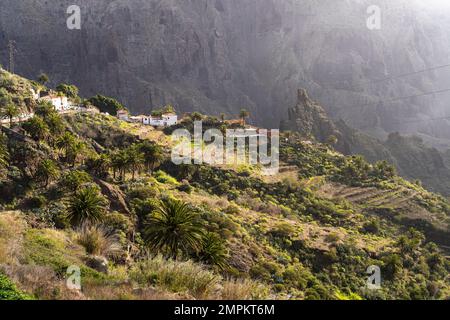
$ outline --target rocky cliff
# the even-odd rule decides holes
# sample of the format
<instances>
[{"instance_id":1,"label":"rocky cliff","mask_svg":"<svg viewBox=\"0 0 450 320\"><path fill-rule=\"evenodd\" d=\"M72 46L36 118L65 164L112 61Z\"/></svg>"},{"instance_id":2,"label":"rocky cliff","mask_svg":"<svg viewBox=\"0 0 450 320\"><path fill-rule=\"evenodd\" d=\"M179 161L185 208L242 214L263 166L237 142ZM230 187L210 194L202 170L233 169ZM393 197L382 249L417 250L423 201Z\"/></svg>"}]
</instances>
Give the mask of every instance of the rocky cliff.
<instances>
[{"instance_id":1,"label":"rocky cliff","mask_svg":"<svg viewBox=\"0 0 450 320\"><path fill-rule=\"evenodd\" d=\"M325 143L330 137L334 136L338 142L342 140L342 136L333 122L328 116L323 108L318 104L310 99L305 89L299 89L297 95L297 104L292 108L288 109L289 120L282 121L280 127L281 131L292 131L300 133L302 136L314 138L321 142Z\"/></svg>"},{"instance_id":2,"label":"rocky cliff","mask_svg":"<svg viewBox=\"0 0 450 320\"><path fill-rule=\"evenodd\" d=\"M292 93L299 87L307 88L312 97L326 107L332 118L342 118L352 126L384 139L390 131L421 132L425 139L450 139L450 128L446 120L429 120L448 116L445 93L428 96L419 96L424 93L450 87L449 70L444 68L403 77L396 76L449 63L450 28L446 14L419 6L420 1L356 0L297 0L79 0L82 17L81 30L67 30L67 6L74 4L68 0L1 0L0 5L0 33L1 61L6 66L8 60L7 41L16 40L16 72L33 78L41 71L49 73L53 84L64 81L78 84L83 95L88 96L98 92L118 98L135 112L143 112L166 103L172 103L181 111L199 110L212 114L235 113L244 107L251 111L253 122L276 128L280 120L286 117L287 108L295 103ZM382 30L370 30L366 27L367 7L377 3L382 9ZM411 95L418 97L399 100L395 98Z\"/></svg>"},{"instance_id":3,"label":"rocky cliff","mask_svg":"<svg viewBox=\"0 0 450 320\"><path fill-rule=\"evenodd\" d=\"M449 157L450 151L442 152L424 143L423 139L417 136L403 136L397 132L389 134L386 140L380 140L349 126L342 120L335 122L331 120L322 106L309 98L305 89L299 89L297 96L297 102L294 107L288 109L289 119L281 122L281 130L298 132L304 137L313 139L323 143L329 143L332 136L336 138L332 143L336 149L346 155L355 154L363 155L367 160L373 163L381 160L385 160L394 165L400 175L410 180L420 180L428 189L450 196L450 167Z\"/></svg>"}]
</instances>

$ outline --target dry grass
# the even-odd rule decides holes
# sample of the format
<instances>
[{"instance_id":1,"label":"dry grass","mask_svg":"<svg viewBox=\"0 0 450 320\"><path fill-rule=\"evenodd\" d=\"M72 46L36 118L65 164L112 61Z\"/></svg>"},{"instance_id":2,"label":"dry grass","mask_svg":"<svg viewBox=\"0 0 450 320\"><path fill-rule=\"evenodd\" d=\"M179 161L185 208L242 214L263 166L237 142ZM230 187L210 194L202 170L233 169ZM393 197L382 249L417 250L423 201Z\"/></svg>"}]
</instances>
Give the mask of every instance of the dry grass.
<instances>
[{"instance_id":1,"label":"dry grass","mask_svg":"<svg viewBox=\"0 0 450 320\"><path fill-rule=\"evenodd\" d=\"M12 264L17 263L22 255L22 245L23 235L26 229L26 222L21 218L19 213L15 212L4 212L0 214L0 264Z\"/></svg>"},{"instance_id":2,"label":"dry grass","mask_svg":"<svg viewBox=\"0 0 450 320\"><path fill-rule=\"evenodd\" d=\"M183 295L170 293L165 291L153 288L144 288L146 289L135 288L129 283L114 284L108 285L100 285L93 283L85 283L83 286L83 292L89 299L100 300L184 300L190 298L181 296Z\"/></svg>"},{"instance_id":3,"label":"dry grass","mask_svg":"<svg viewBox=\"0 0 450 320\"><path fill-rule=\"evenodd\" d=\"M15 283L17 284L20 289L40 300L77 300L84 299L84 296L78 291L68 289L64 281L58 278L52 268L33 265L9 265L2 268L3 272Z\"/></svg>"},{"instance_id":4,"label":"dry grass","mask_svg":"<svg viewBox=\"0 0 450 320\"><path fill-rule=\"evenodd\" d=\"M120 256L123 251L123 249L116 234L112 233L102 226L96 225L83 224L77 232L76 236L76 240L80 245L84 247L87 253L93 255L98 255L108 257L115 257Z\"/></svg>"},{"instance_id":5,"label":"dry grass","mask_svg":"<svg viewBox=\"0 0 450 320\"><path fill-rule=\"evenodd\" d=\"M251 280L245 279L246 280L238 279L240 280L233 279L235 280L228 280L224 282L221 292L221 299L226 300L256 300L267 299L269 292L269 290L261 284L257 282Z\"/></svg>"},{"instance_id":6,"label":"dry grass","mask_svg":"<svg viewBox=\"0 0 450 320\"><path fill-rule=\"evenodd\" d=\"M130 272L130 277L139 284L144 287L155 286L171 292L183 293L191 296L197 299L215 299L218 288L218 285L220 281L220 277L207 270L201 266L190 261L182 261L166 260L160 256L146 260L136 264Z\"/></svg>"}]
</instances>

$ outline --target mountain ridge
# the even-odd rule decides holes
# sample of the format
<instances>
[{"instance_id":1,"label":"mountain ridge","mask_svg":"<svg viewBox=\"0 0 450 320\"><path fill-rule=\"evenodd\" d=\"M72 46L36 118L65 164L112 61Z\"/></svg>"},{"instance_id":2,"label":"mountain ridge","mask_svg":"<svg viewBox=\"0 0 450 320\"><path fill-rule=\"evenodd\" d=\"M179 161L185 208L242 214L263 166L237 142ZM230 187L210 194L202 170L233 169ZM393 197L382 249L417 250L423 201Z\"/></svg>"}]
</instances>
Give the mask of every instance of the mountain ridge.
<instances>
[{"instance_id":1,"label":"mountain ridge","mask_svg":"<svg viewBox=\"0 0 450 320\"><path fill-rule=\"evenodd\" d=\"M41 0L4 0L0 5L0 33L2 62L6 64L8 53L6 47L8 40L16 40L16 70L32 79L42 72L48 73L54 83L69 82L77 84L85 97L99 93L118 98L134 112L141 113L168 104L174 105L181 111L200 111L210 114L235 113L242 108L250 109L254 123L275 129L289 107L296 102L292 94L298 87L305 87L313 98L324 106L333 119L343 119L351 126L384 140L389 133L397 131L405 134L420 133L433 144L436 138L449 140L448 122L444 119L436 121L430 119L448 116L445 109L446 93L438 95L434 100L428 96L387 102L394 98L420 94L450 86L445 70L436 70L405 77L396 76L447 64L449 53L445 45L449 38L441 15L412 1L401 2L394 6L391 1L322 1L318 3L267 0L227 1L131 1L119 0L111 1L81 2L82 30L68 30L65 26L66 8L73 3L67 0L59 1L57 5ZM381 30L372 31L365 28L368 5L378 5L386 14ZM15 27L18 20L23 27ZM32 37L27 30L35 30Z\"/></svg>"},{"instance_id":2,"label":"mountain ridge","mask_svg":"<svg viewBox=\"0 0 450 320\"><path fill-rule=\"evenodd\" d=\"M322 106L310 99L305 89L299 89L297 96L297 104L288 110L289 119L281 122L280 127L282 131L289 131L298 132L301 136L310 137L322 143L329 143L343 154L350 155L361 154L369 161L373 163L383 160L387 161L395 166L401 176L411 180L419 180L427 187L446 196L450 195L450 170L446 162L447 154L427 145L419 136L402 136L398 132L389 134L386 140L377 139L349 126L342 120L335 122L329 117Z\"/></svg>"}]
</instances>

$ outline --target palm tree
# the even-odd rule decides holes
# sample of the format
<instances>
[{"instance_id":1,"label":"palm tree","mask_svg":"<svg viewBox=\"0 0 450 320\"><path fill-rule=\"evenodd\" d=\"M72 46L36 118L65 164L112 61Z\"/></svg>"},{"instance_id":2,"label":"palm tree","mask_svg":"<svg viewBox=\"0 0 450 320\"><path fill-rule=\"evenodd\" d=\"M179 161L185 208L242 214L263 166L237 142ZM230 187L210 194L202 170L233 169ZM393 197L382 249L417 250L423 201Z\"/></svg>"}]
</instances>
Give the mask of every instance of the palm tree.
<instances>
[{"instance_id":1,"label":"palm tree","mask_svg":"<svg viewBox=\"0 0 450 320\"><path fill-rule=\"evenodd\" d=\"M74 143L72 144L68 150L67 156L67 160L69 164L73 167L74 167L76 163L83 155L83 150L84 152L86 146L85 143L77 139L76 139Z\"/></svg>"},{"instance_id":2,"label":"palm tree","mask_svg":"<svg viewBox=\"0 0 450 320\"><path fill-rule=\"evenodd\" d=\"M100 192L98 187L94 186L90 186L78 190L69 201L68 210L68 217L70 221L74 225L80 225L85 222L88 223L97 223L102 221L107 207L108 203L106 199Z\"/></svg>"},{"instance_id":3,"label":"palm tree","mask_svg":"<svg viewBox=\"0 0 450 320\"><path fill-rule=\"evenodd\" d=\"M143 155L144 159L144 163L148 171L150 171L154 170L157 165L162 161L163 157L163 152L161 147L148 141L145 141L139 145L139 150Z\"/></svg>"},{"instance_id":4,"label":"palm tree","mask_svg":"<svg viewBox=\"0 0 450 320\"><path fill-rule=\"evenodd\" d=\"M49 102L47 101L43 101L42 103L41 101L35 110L35 115L39 116L44 119L48 119L51 115L56 113L54 106Z\"/></svg>"},{"instance_id":5,"label":"palm tree","mask_svg":"<svg viewBox=\"0 0 450 320\"><path fill-rule=\"evenodd\" d=\"M200 261L204 262L211 265L217 266L221 270L226 269L227 265L226 261L228 256L225 248L223 244L223 241L217 234L208 232L205 236L204 235L202 248L199 254Z\"/></svg>"},{"instance_id":6,"label":"palm tree","mask_svg":"<svg viewBox=\"0 0 450 320\"><path fill-rule=\"evenodd\" d=\"M120 180L124 180L124 178L127 166L127 156L124 150L119 150L121 151L115 152L111 155L111 166L113 170L113 176L115 180L116 178L117 173L119 173Z\"/></svg>"},{"instance_id":7,"label":"palm tree","mask_svg":"<svg viewBox=\"0 0 450 320\"><path fill-rule=\"evenodd\" d=\"M225 113L221 113L220 116L221 122L225 122L225 117L226 117Z\"/></svg>"},{"instance_id":8,"label":"palm tree","mask_svg":"<svg viewBox=\"0 0 450 320\"><path fill-rule=\"evenodd\" d=\"M40 140L44 140L48 138L50 134L50 131L47 125L42 118L35 116L34 117L30 119L23 124L23 127L28 134L34 139L38 141Z\"/></svg>"},{"instance_id":9,"label":"palm tree","mask_svg":"<svg viewBox=\"0 0 450 320\"><path fill-rule=\"evenodd\" d=\"M135 175L137 171L138 173L142 169L144 161L144 157L143 153L141 153L138 147L138 145L134 145L126 149L126 167L132 174L132 180L135 180Z\"/></svg>"},{"instance_id":10,"label":"palm tree","mask_svg":"<svg viewBox=\"0 0 450 320\"><path fill-rule=\"evenodd\" d=\"M107 178L109 174L109 170L111 166L111 159L106 154L102 154L91 158L90 157L86 163L89 170L92 174L101 179L105 179Z\"/></svg>"},{"instance_id":11,"label":"palm tree","mask_svg":"<svg viewBox=\"0 0 450 320\"><path fill-rule=\"evenodd\" d=\"M381 161L377 161L373 166L373 169L371 174L377 178L382 179L391 179L396 175L396 171L394 166L391 165L385 160Z\"/></svg>"},{"instance_id":12,"label":"palm tree","mask_svg":"<svg viewBox=\"0 0 450 320\"><path fill-rule=\"evenodd\" d=\"M240 119L241 117L242 123L245 127L246 123L246 117L247 119L250 115L249 111L245 109L241 109L241 110L239 114Z\"/></svg>"},{"instance_id":13,"label":"palm tree","mask_svg":"<svg viewBox=\"0 0 450 320\"><path fill-rule=\"evenodd\" d=\"M72 133L68 132L66 132L57 140L56 145L60 150L64 152L64 159L67 159L67 156L73 144L75 144L75 137Z\"/></svg>"},{"instance_id":14,"label":"palm tree","mask_svg":"<svg viewBox=\"0 0 450 320\"><path fill-rule=\"evenodd\" d=\"M193 122L194 121L201 121L204 117L201 113L197 112L193 112L190 116Z\"/></svg>"},{"instance_id":15,"label":"palm tree","mask_svg":"<svg viewBox=\"0 0 450 320\"><path fill-rule=\"evenodd\" d=\"M55 112L51 114L45 120L48 126L50 131L53 136L57 136L61 135L64 132L65 128L63 121L59 114Z\"/></svg>"},{"instance_id":16,"label":"palm tree","mask_svg":"<svg viewBox=\"0 0 450 320\"><path fill-rule=\"evenodd\" d=\"M46 188L49 184L51 180L56 179L59 175L59 170L56 164L52 160L48 159L44 159L39 165L37 170L36 175L38 179L43 181L44 183L44 187Z\"/></svg>"},{"instance_id":17,"label":"palm tree","mask_svg":"<svg viewBox=\"0 0 450 320\"><path fill-rule=\"evenodd\" d=\"M38 82L42 84L43 85L45 85L49 80L49 78L47 74L43 73L41 73L38 78Z\"/></svg>"},{"instance_id":18,"label":"palm tree","mask_svg":"<svg viewBox=\"0 0 450 320\"><path fill-rule=\"evenodd\" d=\"M146 243L153 249L167 254L173 258L177 257L179 250L185 253L192 251L200 252L202 245L202 227L195 212L188 204L178 200L172 199L167 199L160 202L156 209L151 214L147 221L144 235Z\"/></svg>"},{"instance_id":19,"label":"palm tree","mask_svg":"<svg viewBox=\"0 0 450 320\"><path fill-rule=\"evenodd\" d=\"M8 119L9 117L10 124L10 128L12 128L13 124L13 118L14 118L20 115L20 111L19 110L14 104L11 103L6 105L5 109L2 110L2 115L7 117Z\"/></svg>"},{"instance_id":20,"label":"palm tree","mask_svg":"<svg viewBox=\"0 0 450 320\"><path fill-rule=\"evenodd\" d=\"M165 106L162 110L163 113L175 113L175 108L171 105L169 104Z\"/></svg>"},{"instance_id":21,"label":"palm tree","mask_svg":"<svg viewBox=\"0 0 450 320\"><path fill-rule=\"evenodd\" d=\"M6 142L5 136L2 134L0 134L0 168L4 168L8 166L9 154Z\"/></svg>"}]
</instances>

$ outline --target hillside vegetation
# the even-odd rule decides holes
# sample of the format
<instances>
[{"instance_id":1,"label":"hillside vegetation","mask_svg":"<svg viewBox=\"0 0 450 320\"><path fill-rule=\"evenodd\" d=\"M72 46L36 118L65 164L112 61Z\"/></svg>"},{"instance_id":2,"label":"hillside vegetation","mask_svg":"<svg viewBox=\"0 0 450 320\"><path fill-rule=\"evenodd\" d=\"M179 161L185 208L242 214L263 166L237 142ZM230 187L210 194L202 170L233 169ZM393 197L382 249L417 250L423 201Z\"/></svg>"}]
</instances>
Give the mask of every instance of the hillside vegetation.
<instances>
[{"instance_id":1,"label":"hillside vegetation","mask_svg":"<svg viewBox=\"0 0 450 320\"><path fill-rule=\"evenodd\" d=\"M65 299L444 299L450 296L448 251L450 205L447 200L397 176L393 167L384 162L371 165L361 157L342 155L326 145L304 140L299 134L282 134L280 174L265 177L258 166L217 167L206 165L174 165L170 160L170 130L161 131L120 121L113 117L93 112L58 114L48 105L40 104L35 107L35 117L14 126L17 135L5 130L0 143L0 298ZM383 280L380 290L368 290L366 284L368 266L380 266ZM66 285L68 267L79 267L81 274L81 290L70 290ZM2 72L9 85L2 86L4 95L27 94L17 86L17 78ZM217 119L196 114L207 126L228 126ZM178 127L191 128L193 119L187 117Z\"/></svg>"}]
</instances>

